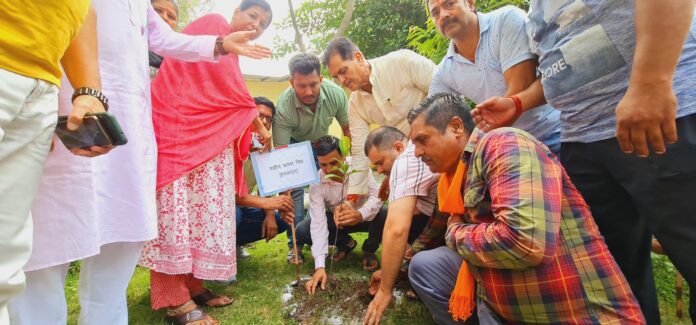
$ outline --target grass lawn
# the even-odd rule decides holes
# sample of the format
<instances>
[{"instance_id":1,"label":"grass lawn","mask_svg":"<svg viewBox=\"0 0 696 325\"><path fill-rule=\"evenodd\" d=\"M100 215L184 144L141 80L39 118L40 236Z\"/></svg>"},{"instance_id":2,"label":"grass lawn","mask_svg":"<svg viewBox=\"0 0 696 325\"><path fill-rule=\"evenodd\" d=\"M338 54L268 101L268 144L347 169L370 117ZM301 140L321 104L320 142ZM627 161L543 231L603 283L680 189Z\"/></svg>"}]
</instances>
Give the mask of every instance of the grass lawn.
<instances>
[{"instance_id":1,"label":"grass lawn","mask_svg":"<svg viewBox=\"0 0 696 325\"><path fill-rule=\"evenodd\" d=\"M294 267L286 263L285 256L287 252L285 235L280 235L268 243L257 243L254 248L247 250L253 255L249 258L238 261L238 283L227 286L211 284L210 288L216 292L235 297L235 302L230 306L218 309L208 309L209 313L223 324L294 324L284 308L281 297L287 285L294 280ZM162 324L166 312L162 311L154 312L150 310L149 293L149 271L138 267L129 287L128 296L130 324ZM664 256L653 256L663 324L691 324L688 314L688 289L685 296L685 318L679 319L675 317L674 280L674 269ZM421 303L399 298L399 303L389 308L383 323L390 324L433 324L430 315ZM334 264L333 275L340 276L363 277L368 280L369 275L361 270L361 253L359 247L345 259L339 263ZM79 311L77 296L77 266L71 269L66 287L69 310L69 324L76 324ZM307 262L301 268L302 276L308 276L314 267L309 249L305 247L304 254ZM321 323L320 319L310 319L305 322L311 324ZM360 242L364 241L365 235L353 236ZM362 319L362 315L356 315L356 319Z\"/></svg>"}]
</instances>

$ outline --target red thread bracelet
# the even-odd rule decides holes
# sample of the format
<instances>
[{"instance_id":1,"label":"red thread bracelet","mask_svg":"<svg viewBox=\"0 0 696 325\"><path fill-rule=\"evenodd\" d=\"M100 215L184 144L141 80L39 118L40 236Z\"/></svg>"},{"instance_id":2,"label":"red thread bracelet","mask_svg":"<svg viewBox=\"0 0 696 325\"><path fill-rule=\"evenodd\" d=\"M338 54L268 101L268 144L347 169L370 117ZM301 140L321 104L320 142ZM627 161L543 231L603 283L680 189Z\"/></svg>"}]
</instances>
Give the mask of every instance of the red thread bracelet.
<instances>
[{"instance_id":1,"label":"red thread bracelet","mask_svg":"<svg viewBox=\"0 0 696 325\"><path fill-rule=\"evenodd\" d=\"M509 98L513 100L515 107L515 113L516 117L519 117L523 112L523 108L521 99L516 95L509 96Z\"/></svg>"}]
</instances>

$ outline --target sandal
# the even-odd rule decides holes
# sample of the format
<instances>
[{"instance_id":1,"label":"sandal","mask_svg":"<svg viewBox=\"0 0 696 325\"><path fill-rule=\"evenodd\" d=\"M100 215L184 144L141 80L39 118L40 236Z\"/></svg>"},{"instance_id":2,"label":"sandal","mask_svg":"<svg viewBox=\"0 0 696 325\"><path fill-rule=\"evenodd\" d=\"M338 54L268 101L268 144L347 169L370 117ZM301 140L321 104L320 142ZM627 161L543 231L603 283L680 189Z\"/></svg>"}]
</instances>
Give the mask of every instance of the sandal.
<instances>
[{"instance_id":1,"label":"sandal","mask_svg":"<svg viewBox=\"0 0 696 325\"><path fill-rule=\"evenodd\" d=\"M374 253L370 253L364 252L363 254L362 265L363 271L367 272L371 272L376 270L379 267L379 263Z\"/></svg>"},{"instance_id":2,"label":"sandal","mask_svg":"<svg viewBox=\"0 0 696 325\"><path fill-rule=\"evenodd\" d=\"M206 290L192 298L192 299L198 306L205 307L222 307L227 306L233 303L234 301L233 297L228 297L215 294L210 289L204 289ZM208 304L211 300L221 298L225 298L225 297L229 299L229 302L227 303L212 305Z\"/></svg>"},{"instance_id":3,"label":"sandal","mask_svg":"<svg viewBox=\"0 0 696 325\"><path fill-rule=\"evenodd\" d=\"M290 249L287 255L287 262L290 264L295 264L295 259L294 250L292 249ZM304 257L301 251L298 248L297 264L299 265L304 264Z\"/></svg>"},{"instance_id":4,"label":"sandal","mask_svg":"<svg viewBox=\"0 0 696 325\"><path fill-rule=\"evenodd\" d=\"M351 239L351 241L347 244L343 246L337 248L332 257L332 258L334 262L338 262L342 260L346 256L357 247L357 241Z\"/></svg>"},{"instance_id":5,"label":"sandal","mask_svg":"<svg viewBox=\"0 0 696 325\"><path fill-rule=\"evenodd\" d=\"M219 321L213 318L203 311L199 306L195 305L193 301L189 300L187 303L175 309L169 309L165 318L165 323L173 325L185 325L189 324L204 325L219 325Z\"/></svg>"}]
</instances>

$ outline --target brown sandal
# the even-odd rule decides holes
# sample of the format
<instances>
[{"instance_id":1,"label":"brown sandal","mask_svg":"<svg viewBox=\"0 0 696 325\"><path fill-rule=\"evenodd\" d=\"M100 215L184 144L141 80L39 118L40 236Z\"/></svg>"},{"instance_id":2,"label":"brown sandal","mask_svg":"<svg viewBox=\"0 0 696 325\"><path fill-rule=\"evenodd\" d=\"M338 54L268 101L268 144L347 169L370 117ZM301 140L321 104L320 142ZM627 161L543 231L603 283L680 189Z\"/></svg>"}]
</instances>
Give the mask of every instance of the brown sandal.
<instances>
[{"instance_id":1,"label":"brown sandal","mask_svg":"<svg viewBox=\"0 0 696 325\"><path fill-rule=\"evenodd\" d=\"M214 308L227 306L233 303L234 299L231 297L227 297L230 301L227 303L216 305L209 305L208 303L212 300L218 298L223 298L223 296L215 294L210 289L204 289L206 290L191 299L199 306L206 307L214 307Z\"/></svg>"},{"instance_id":2,"label":"brown sandal","mask_svg":"<svg viewBox=\"0 0 696 325\"><path fill-rule=\"evenodd\" d=\"M167 324L178 325L183 325L196 323L202 325L219 325L219 321L213 318L203 311L200 307L195 305L191 300L176 309L170 309L165 317L165 321Z\"/></svg>"}]
</instances>

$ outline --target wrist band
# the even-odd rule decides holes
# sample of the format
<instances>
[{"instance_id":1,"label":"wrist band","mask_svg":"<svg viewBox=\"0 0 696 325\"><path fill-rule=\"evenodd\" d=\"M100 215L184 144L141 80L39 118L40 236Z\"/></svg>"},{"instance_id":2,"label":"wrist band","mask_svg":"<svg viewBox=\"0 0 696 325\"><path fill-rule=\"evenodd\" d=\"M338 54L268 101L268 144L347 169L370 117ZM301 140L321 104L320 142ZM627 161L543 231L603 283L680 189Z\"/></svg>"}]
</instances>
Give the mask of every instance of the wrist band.
<instances>
[{"instance_id":1,"label":"wrist band","mask_svg":"<svg viewBox=\"0 0 696 325\"><path fill-rule=\"evenodd\" d=\"M218 36L215 42L215 54L223 55L227 55L229 53L224 49L223 42L223 38L222 36Z\"/></svg>"},{"instance_id":2,"label":"wrist band","mask_svg":"<svg viewBox=\"0 0 696 325\"><path fill-rule=\"evenodd\" d=\"M74 102L75 99L80 96L85 95L91 96L99 100L103 105L105 111L108 111L108 98L100 91L96 89L88 87L81 87L76 89L73 94L71 98L71 102Z\"/></svg>"},{"instance_id":3,"label":"wrist band","mask_svg":"<svg viewBox=\"0 0 696 325\"><path fill-rule=\"evenodd\" d=\"M516 117L519 117L523 112L523 108L521 99L516 95L509 96L509 98L513 100L515 107L515 113Z\"/></svg>"}]
</instances>

